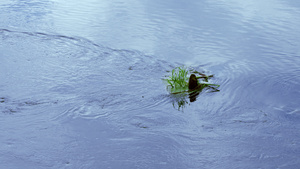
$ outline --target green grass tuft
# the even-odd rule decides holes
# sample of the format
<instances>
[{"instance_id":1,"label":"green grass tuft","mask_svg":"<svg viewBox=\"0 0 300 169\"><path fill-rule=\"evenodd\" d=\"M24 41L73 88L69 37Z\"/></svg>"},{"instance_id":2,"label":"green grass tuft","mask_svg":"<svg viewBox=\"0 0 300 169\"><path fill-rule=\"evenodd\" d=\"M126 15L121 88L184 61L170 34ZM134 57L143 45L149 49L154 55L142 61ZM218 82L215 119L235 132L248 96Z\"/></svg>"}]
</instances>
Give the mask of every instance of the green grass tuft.
<instances>
[{"instance_id":1,"label":"green grass tuft","mask_svg":"<svg viewBox=\"0 0 300 169\"><path fill-rule=\"evenodd\" d=\"M181 87L179 88L185 87L187 86L187 82L189 78L188 75L188 70L187 72L186 68L182 67L176 67L176 68L172 70L172 75L167 79L166 80L168 83L172 88L176 88Z\"/></svg>"}]
</instances>

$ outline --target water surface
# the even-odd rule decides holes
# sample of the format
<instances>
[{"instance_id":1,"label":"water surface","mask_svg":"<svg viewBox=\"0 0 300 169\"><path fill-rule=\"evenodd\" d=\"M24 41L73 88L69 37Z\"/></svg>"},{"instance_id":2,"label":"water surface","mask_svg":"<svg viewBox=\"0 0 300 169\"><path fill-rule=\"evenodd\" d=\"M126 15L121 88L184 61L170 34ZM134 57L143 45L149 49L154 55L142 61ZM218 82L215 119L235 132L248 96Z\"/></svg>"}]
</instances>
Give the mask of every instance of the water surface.
<instances>
[{"instance_id":1,"label":"water surface","mask_svg":"<svg viewBox=\"0 0 300 169\"><path fill-rule=\"evenodd\" d=\"M177 2L169 1L98 1L88 0L79 2L50 0L37 1L1 0L0 5L0 127L0 159L2 168L19 168L25 166L29 168L290 168L299 168L300 90L299 66L300 62L300 22L300 3L293 1L282 1L271 0L260 2L230 0ZM210 93L206 91L201 92L195 102L190 102L187 95L170 95L161 79L168 75L172 68L182 65L215 75L211 82L221 85L220 92Z\"/></svg>"}]
</instances>

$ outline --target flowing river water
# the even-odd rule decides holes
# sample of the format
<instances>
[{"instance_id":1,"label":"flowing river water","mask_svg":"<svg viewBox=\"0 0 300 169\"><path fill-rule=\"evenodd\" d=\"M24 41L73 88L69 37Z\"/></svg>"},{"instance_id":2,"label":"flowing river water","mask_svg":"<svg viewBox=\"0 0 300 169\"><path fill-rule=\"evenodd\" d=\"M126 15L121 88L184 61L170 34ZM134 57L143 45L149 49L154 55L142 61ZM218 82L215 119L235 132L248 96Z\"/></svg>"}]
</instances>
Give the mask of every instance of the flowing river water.
<instances>
[{"instance_id":1,"label":"flowing river water","mask_svg":"<svg viewBox=\"0 0 300 169\"><path fill-rule=\"evenodd\" d=\"M300 167L300 25L300 3L292 0L282 1L275 0L257 1L219 0L213 1L172 1L102 0L66 1L50 0L1 0L0 5L0 156L0 169L31 168L169 168L208 168L273 168L296 169ZM196 101L191 102L186 94L170 94L162 80L174 68L183 65L215 76L209 82L221 85L218 92L203 91L197 97Z\"/></svg>"}]
</instances>

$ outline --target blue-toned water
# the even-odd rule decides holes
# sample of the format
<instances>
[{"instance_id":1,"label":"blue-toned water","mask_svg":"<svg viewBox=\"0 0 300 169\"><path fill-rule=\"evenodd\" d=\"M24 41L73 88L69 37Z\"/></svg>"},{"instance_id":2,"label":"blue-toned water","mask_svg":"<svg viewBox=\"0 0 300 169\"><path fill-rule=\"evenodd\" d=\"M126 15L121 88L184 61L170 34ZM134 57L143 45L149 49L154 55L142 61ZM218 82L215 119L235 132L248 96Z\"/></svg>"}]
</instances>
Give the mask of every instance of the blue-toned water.
<instances>
[{"instance_id":1,"label":"blue-toned water","mask_svg":"<svg viewBox=\"0 0 300 169\"><path fill-rule=\"evenodd\" d=\"M257 1L220 0L210 1L162 1L87 0L83 1L33 0L0 0L0 156L0 169L27 168L150 168L182 169L189 168L271 168L296 169L300 167L300 32L300 3L292 0L282 1L273 0ZM173 95L168 92L162 78L169 75L172 69L182 65L214 75L210 82L220 85L219 92L204 91L198 95L196 101L191 102L186 94Z\"/></svg>"}]
</instances>

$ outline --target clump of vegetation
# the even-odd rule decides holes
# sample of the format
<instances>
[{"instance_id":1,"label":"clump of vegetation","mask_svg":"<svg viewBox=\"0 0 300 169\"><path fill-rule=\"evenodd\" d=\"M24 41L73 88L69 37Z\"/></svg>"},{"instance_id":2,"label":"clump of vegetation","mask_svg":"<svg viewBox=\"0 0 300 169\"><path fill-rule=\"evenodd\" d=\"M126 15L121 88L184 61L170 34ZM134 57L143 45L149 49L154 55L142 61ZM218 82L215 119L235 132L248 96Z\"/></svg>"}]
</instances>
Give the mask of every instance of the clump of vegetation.
<instances>
[{"instance_id":1,"label":"clump of vegetation","mask_svg":"<svg viewBox=\"0 0 300 169\"><path fill-rule=\"evenodd\" d=\"M188 75L188 71L183 67L176 67L176 68L172 70L172 75L167 79L166 80L168 83L172 88L179 88L186 87L187 85L187 80L189 79Z\"/></svg>"},{"instance_id":2,"label":"clump of vegetation","mask_svg":"<svg viewBox=\"0 0 300 169\"><path fill-rule=\"evenodd\" d=\"M175 94L185 92L194 92L196 91L201 92L203 88L208 88L212 89L213 93L215 91L219 91L217 88L220 86L216 84L211 84L207 83L209 79L213 77L213 75L206 75L203 73L197 72L199 71L191 70L189 71L187 68L183 67L177 67L172 70L172 74L168 78L164 79L167 83L167 88L171 93Z\"/></svg>"}]
</instances>

